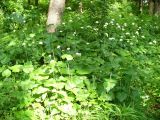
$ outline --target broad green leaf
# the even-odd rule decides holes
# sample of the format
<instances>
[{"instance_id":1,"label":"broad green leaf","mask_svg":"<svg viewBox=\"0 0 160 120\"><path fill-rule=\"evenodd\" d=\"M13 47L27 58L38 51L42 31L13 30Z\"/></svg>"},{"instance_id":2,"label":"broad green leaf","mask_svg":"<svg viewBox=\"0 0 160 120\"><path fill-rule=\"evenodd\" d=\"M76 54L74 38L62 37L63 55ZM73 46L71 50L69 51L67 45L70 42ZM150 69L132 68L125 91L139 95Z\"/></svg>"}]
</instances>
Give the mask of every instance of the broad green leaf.
<instances>
[{"instance_id":1,"label":"broad green leaf","mask_svg":"<svg viewBox=\"0 0 160 120\"><path fill-rule=\"evenodd\" d=\"M13 71L11 72L20 72L20 71L22 67L22 65L15 65L9 68Z\"/></svg>"},{"instance_id":2,"label":"broad green leaf","mask_svg":"<svg viewBox=\"0 0 160 120\"><path fill-rule=\"evenodd\" d=\"M89 95L88 91L83 89L79 89L75 95L76 95L76 100L79 101L86 101L89 96Z\"/></svg>"},{"instance_id":3,"label":"broad green leaf","mask_svg":"<svg viewBox=\"0 0 160 120\"><path fill-rule=\"evenodd\" d=\"M34 69L33 65L31 64L27 64L23 66L23 70L25 73L29 73L33 71Z\"/></svg>"},{"instance_id":4,"label":"broad green leaf","mask_svg":"<svg viewBox=\"0 0 160 120\"><path fill-rule=\"evenodd\" d=\"M69 61L73 60L73 57L72 56L68 54L65 54L60 57L63 59L67 59Z\"/></svg>"},{"instance_id":5,"label":"broad green leaf","mask_svg":"<svg viewBox=\"0 0 160 120\"><path fill-rule=\"evenodd\" d=\"M73 90L71 89L76 88L76 84L71 82L67 82L65 86L65 89L68 90Z\"/></svg>"},{"instance_id":6,"label":"broad green leaf","mask_svg":"<svg viewBox=\"0 0 160 120\"><path fill-rule=\"evenodd\" d=\"M43 101L44 100L45 100L47 96L47 93L45 93L41 96Z\"/></svg>"},{"instance_id":7,"label":"broad green leaf","mask_svg":"<svg viewBox=\"0 0 160 120\"><path fill-rule=\"evenodd\" d=\"M32 38L36 36L34 35L36 34L32 33L28 35Z\"/></svg>"},{"instance_id":8,"label":"broad green leaf","mask_svg":"<svg viewBox=\"0 0 160 120\"><path fill-rule=\"evenodd\" d=\"M101 101L112 101L113 99L113 95L111 94L107 94L104 92L102 93L101 94L101 95L98 99Z\"/></svg>"},{"instance_id":9,"label":"broad green leaf","mask_svg":"<svg viewBox=\"0 0 160 120\"><path fill-rule=\"evenodd\" d=\"M58 106L59 110L62 112L66 113L70 115L76 115L77 113L76 109L74 109L72 104L63 104L65 105Z\"/></svg>"},{"instance_id":10,"label":"broad green leaf","mask_svg":"<svg viewBox=\"0 0 160 120\"><path fill-rule=\"evenodd\" d=\"M34 75L34 78L32 75L33 78L31 79L38 80L46 80L50 77L48 76L44 76L38 75Z\"/></svg>"},{"instance_id":11,"label":"broad green leaf","mask_svg":"<svg viewBox=\"0 0 160 120\"><path fill-rule=\"evenodd\" d=\"M71 75L75 73L75 70L71 69L68 69L67 67L65 68L59 68L59 72L62 74Z\"/></svg>"},{"instance_id":12,"label":"broad green leaf","mask_svg":"<svg viewBox=\"0 0 160 120\"><path fill-rule=\"evenodd\" d=\"M3 67L0 67L0 72L3 72L5 68L6 67L1 66Z\"/></svg>"},{"instance_id":13,"label":"broad green leaf","mask_svg":"<svg viewBox=\"0 0 160 120\"><path fill-rule=\"evenodd\" d=\"M23 81L22 80L21 84L20 84L23 89L32 89L38 86L38 84L35 84L35 81L27 80Z\"/></svg>"},{"instance_id":14,"label":"broad green leaf","mask_svg":"<svg viewBox=\"0 0 160 120\"><path fill-rule=\"evenodd\" d=\"M90 74L91 72L91 70L87 69L78 69L77 68L76 73L81 75Z\"/></svg>"},{"instance_id":15,"label":"broad green leaf","mask_svg":"<svg viewBox=\"0 0 160 120\"><path fill-rule=\"evenodd\" d=\"M3 71L2 74L3 77L9 77L11 75L11 71L8 69L7 69Z\"/></svg>"},{"instance_id":16,"label":"broad green leaf","mask_svg":"<svg viewBox=\"0 0 160 120\"><path fill-rule=\"evenodd\" d=\"M61 82L57 83L54 83L53 86L54 88L59 89L63 89L65 85L65 83Z\"/></svg>"},{"instance_id":17,"label":"broad green leaf","mask_svg":"<svg viewBox=\"0 0 160 120\"><path fill-rule=\"evenodd\" d=\"M57 62L55 60L51 60L49 65L54 68Z\"/></svg>"},{"instance_id":18,"label":"broad green leaf","mask_svg":"<svg viewBox=\"0 0 160 120\"><path fill-rule=\"evenodd\" d=\"M116 94L116 98L121 102L123 102L127 97L127 93L123 92L119 92Z\"/></svg>"},{"instance_id":19,"label":"broad green leaf","mask_svg":"<svg viewBox=\"0 0 160 120\"><path fill-rule=\"evenodd\" d=\"M33 94L41 94L46 92L50 89L45 88L41 86L37 88L36 87L33 91Z\"/></svg>"},{"instance_id":20,"label":"broad green leaf","mask_svg":"<svg viewBox=\"0 0 160 120\"><path fill-rule=\"evenodd\" d=\"M61 112L55 108L54 107L51 111L51 115L55 115Z\"/></svg>"},{"instance_id":21,"label":"broad green leaf","mask_svg":"<svg viewBox=\"0 0 160 120\"><path fill-rule=\"evenodd\" d=\"M65 85L65 83L61 82L56 82L55 79L49 79L45 81L44 82L44 86L47 87L53 87L57 89L63 89Z\"/></svg>"},{"instance_id":22,"label":"broad green leaf","mask_svg":"<svg viewBox=\"0 0 160 120\"><path fill-rule=\"evenodd\" d=\"M58 67L67 68L67 67L66 63L62 62L63 61L58 61L57 64Z\"/></svg>"},{"instance_id":23,"label":"broad green leaf","mask_svg":"<svg viewBox=\"0 0 160 120\"><path fill-rule=\"evenodd\" d=\"M69 90L73 90L71 89L78 87L76 88L80 88L84 87L83 77L75 77L70 80L68 80L65 86L66 89Z\"/></svg>"},{"instance_id":24,"label":"broad green leaf","mask_svg":"<svg viewBox=\"0 0 160 120\"><path fill-rule=\"evenodd\" d=\"M117 82L115 80L109 79L105 79L105 83L104 81L103 85L107 92L108 92L113 88L114 88Z\"/></svg>"}]
</instances>

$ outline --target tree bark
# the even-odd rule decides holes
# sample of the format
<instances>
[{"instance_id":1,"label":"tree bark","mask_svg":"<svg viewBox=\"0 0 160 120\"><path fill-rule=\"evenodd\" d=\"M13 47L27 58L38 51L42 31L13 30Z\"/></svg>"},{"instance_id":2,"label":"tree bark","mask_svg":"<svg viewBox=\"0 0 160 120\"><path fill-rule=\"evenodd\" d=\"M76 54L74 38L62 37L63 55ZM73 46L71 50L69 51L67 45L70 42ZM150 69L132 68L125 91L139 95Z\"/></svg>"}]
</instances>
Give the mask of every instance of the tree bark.
<instances>
[{"instance_id":1,"label":"tree bark","mask_svg":"<svg viewBox=\"0 0 160 120\"><path fill-rule=\"evenodd\" d=\"M149 14L152 15L153 15L154 11L154 1L153 0L149 0Z\"/></svg>"},{"instance_id":2,"label":"tree bark","mask_svg":"<svg viewBox=\"0 0 160 120\"><path fill-rule=\"evenodd\" d=\"M160 15L160 0L156 0L155 3L155 13L156 15Z\"/></svg>"},{"instance_id":3,"label":"tree bark","mask_svg":"<svg viewBox=\"0 0 160 120\"><path fill-rule=\"evenodd\" d=\"M48 12L47 25L47 29L48 33L54 33L56 31L56 27L61 23L61 16L64 10L65 4L65 0L50 0L50 2Z\"/></svg>"},{"instance_id":4,"label":"tree bark","mask_svg":"<svg viewBox=\"0 0 160 120\"><path fill-rule=\"evenodd\" d=\"M139 9L140 13L143 13L143 0L139 0Z\"/></svg>"},{"instance_id":5,"label":"tree bark","mask_svg":"<svg viewBox=\"0 0 160 120\"><path fill-rule=\"evenodd\" d=\"M38 6L39 2L39 0L35 0L35 5Z\"/></svg>"},{"instance_id":6,"label":"tree bark","mask_svg":"<svg viewBox=\"0 0 160 120\"><path fill-rule=\"evenodd\" d=\"M28 1L29 6L31 3L31 1L29 0Z\"/></svg>"}]
</instances>

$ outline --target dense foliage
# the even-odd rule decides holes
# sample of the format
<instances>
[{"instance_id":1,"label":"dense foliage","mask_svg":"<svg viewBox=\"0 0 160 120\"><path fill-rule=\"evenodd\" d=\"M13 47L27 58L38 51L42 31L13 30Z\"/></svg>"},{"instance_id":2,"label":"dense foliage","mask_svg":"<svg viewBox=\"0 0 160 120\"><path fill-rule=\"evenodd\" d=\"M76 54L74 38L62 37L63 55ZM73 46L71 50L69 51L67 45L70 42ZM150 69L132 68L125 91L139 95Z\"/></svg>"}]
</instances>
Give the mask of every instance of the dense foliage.
<instances>
[{"instance_id":1,"label":"dense foliage","mask_svg":"<svg viewBox=\"0 0 160 120\"><path fill-rule=\"evenodd\" d=\"M126 0L117 2L112 1L100 0L88 1L90 0L81 0L83 7L83 11L79 11L79 1L75 0L68 1L63 16L63 20L56 33L52 34L48 34L45 29L46 18L48 5L48 1L43 0L39 2L39 6L29 5L25 2L20 0L9 0L5 1L0 1L0 60L0 111L0 120L46 120L106 120L158 120L160 117L160 91L159 87L160 83L160 22L158 16L150 16L145 14L135 15L135 6Z\"/></svg>"}]
</instances>

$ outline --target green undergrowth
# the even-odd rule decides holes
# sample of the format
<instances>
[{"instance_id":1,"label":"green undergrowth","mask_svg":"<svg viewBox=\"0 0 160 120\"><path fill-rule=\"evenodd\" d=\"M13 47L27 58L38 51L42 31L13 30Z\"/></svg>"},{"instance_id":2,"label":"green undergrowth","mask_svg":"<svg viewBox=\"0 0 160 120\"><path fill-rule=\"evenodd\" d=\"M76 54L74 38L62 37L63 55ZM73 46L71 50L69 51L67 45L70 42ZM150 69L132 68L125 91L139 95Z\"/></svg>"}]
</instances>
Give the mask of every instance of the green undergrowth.
<instances>
[{"instance_id":1,"label":"green undergrowth","mask_svg":"<svg viewBox=\"0 0 160 120\"><path fill-rule=\"evenodd\" d=\"M13 3L4 4L5 7L0 11L0 41L0 92L0 119L3 120L158 120L160 112L159 110L160 94L159 86L160 82L160 46L160 30L159 17L153 17L145 15L136 16L132 14L132 10L128 3L116 3L109 7L105 2L106 7L100 7L105 4L97 0L91 3L85 0L83 1L84 7L82 14L76 6L80 3L73 0L71 4L67 4L62 23L58 28L56 33L48 34L45 29L46 12L42 8L38 8L33 6L25 7L25 5L14 7L18 9L14 10L8 5L17 4ZM6 9L9 12L5 13Z\"/></svg>"}]
</instances>

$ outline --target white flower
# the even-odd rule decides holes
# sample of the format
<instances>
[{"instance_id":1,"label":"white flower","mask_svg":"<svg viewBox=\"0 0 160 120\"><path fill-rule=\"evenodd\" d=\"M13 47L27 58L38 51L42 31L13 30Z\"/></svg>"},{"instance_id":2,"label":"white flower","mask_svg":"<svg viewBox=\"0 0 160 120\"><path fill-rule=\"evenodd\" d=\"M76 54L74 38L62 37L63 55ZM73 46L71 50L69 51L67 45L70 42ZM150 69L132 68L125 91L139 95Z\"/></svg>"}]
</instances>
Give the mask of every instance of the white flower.
<instances>
[{"instance_id":1,"label":"white flower","mask_svg":"<svg viewBox=\"0 0 160 120\"><path fill-rule=\"evenodd\" d=\"M114 24L114 22L112 21L109 22L112 24Z\"/></svg>"},{"instance_id":2,"label":"white flower","mask_svg":"<svg viewBox=\"0 0 160 120\"><path fill-rule=\"evenodd\" d=\"M27 44L24 42L21 44L24 46Z\"/></svg>"},{"instance_id":3,"label":"white flower","mask_svg":"<svg viewBox=\"0 0 160 120\"><path fill-rule=\"evenodd\" d=\"M58 45L57 48L58 49L62 46Z\"/></svg>"},{"instance_id":4,"label":"white flower","mask_svg":"<svg viewBox=\"0 0 160 120\"><path fill-rule=\"evenodd\" d=\"M132 23L132 25L135 25L135 23Z\"/></svg>"},{"instance_id":5,"label":"white flower","mask_svg":"<svg viewBox=\"0 0 160 120\"><path fill-rule=\"evenodd\" d=\"M107 21L104 25L104 27L105 29L108 25Z\"/></svg>"},{"instance_id":6,"label":"white flower","mask_svg":"<svg viewBox=\"0 0 160 120\"><path fill-rule=\"evenodd\" d=\"M123 41L123 39L120 39L120 41Z\"/></svg>"},{"instance_id":7,"label":"white flower","mask_svg":"<svg viewBox=\"0 0 160 120\"><path fill-rule=\"evenodd\" d=\"M122 27L119 25L116 27L120 29Z\"/></svg>"},{"instance_id":8,"label":"white flower","mask_svg":"<svg viewBox=\"0 0 160 120\"><path fill-rule=\"evenodd\" d=\"M66 9L71 10L71 7L67 7Z\"/></svg>"},{"instance_id":9,"label":"white flower","mask_svg":"<svg viewBox=\"0 0 160 120\"><path fill-rule=\"evenodd\" d=\"M139 35L139 32L137 31L136 30L135 34Z\"/></svg>"},{"instance_id":10,"label":"white flower","mask_svg":"<svg viewBox=\"0 0 160 120\"><path fill-rule=\"evenodd\" d=\"M88 41L86 44L89 45Z\"/></svg>"},{"instance_id":11,"label":"white flower","mask_svg":"<svg viewBox=\"0 0 160 120\"><path fill-rule=\"evenodd\" d=\"M122 27L122 31L125 31L124 27L123 29Z\"/></svg>"},{"instance_id":12,"label":"white flower","mask_svg":"<svg viewBox=\"0 0 160 120\"><path fill-rule=\"evenodd\" d=\"M81 53L76 53L77 56L81 56Z\"/></svg>"},{"instance_id":13,"label":"white flower","mask_svg":"<svg viewBox=\"0 0 160 120\"><path fill-rule=\"evenodd\" d=\"M127 23L124 23L124 26L127 27Z\"/></svg>"},{"instance_id":14,"label":"white flower","mask_svg":"<svg viewBox=\"0 0 160 120\"><path fill-rule=\"evenodd\" d=\"M108 24L106 21L105 25L107 26Z\"/></svg>"},{"instance_id":15,"label":"white flower","mask_svg":"<svg viewBox=\"0 0 160 120\"><path fill-rule=\"evenodd\" d=\"M73 20L69 20L69 22L73 22Z\"/></svg>"},{"instance_id":16,"label":"white flower","mask_svg":"<svg viewBox=\"0 0 160 120\"><path fill-rule=\"evenodd\" d=\"M126 35L130 35L129 31L128 33L127 31Z\"/></svg>"},{"instance_id":17,"label":"white flower","mask_svg":"<svg viewBox=\"0 0 160 120\"><path fill-rule=\"evenodd\" d=\"M145 38L145 36L140 36L143 38Z\"/></svg>"},{"instance_id":18,"label":"white flower","mask_svg":"<svg viewBox=\"0 0 160 120\"><path fill-rule=\"evenodd\" d=\"M155 44L158 42L155 40L152 42Z\"/></svg>"},{"instance_id":19,"label":"white flower","mask_svg":"<svg viewBox=\"0 0 160 120\"><path fill-rule=\"evenodd\" d=\"M35 37L35 35L36 34L32 33L29 35L31 38Z\"/></svg>"},{"instance_id":20,"label":"white flower","mask_svg":"<svg viewBox=\"0 0 160 120\"><path fill-rule=\"evenodd\" d=\"M109 40L115 40L115 38L109 38Z\"/></svg>"},{"instance_id":21,"label":"white flower","mask_svg":"<svg viewBox=\"0 0 160 120\"><path fill-rule=\"evenodd\" d=\"M132 41L130 44L131 45L133 45Z\"/></svg>"},{"instance_id":22,"label":"white flower","mask_svg":"<svg viewBox=\"0 0 160 120\"><path fill-rule=\"evenodd\" d=\"M76 32L74 32L73 34L75 37L76 33Z\"/></svg>"},{"instance_id":23,"label":"white flower","mask_svg":"<svg viewBox=\"0 0 160 120\"><path fill-rule=\"evenodd\" d=\"M98 31L98 28L93 28L93 30Z\"/></svg>"},{"instance_id":24,"label":"white flower","mask_svg":"<svg viewBox=\"0 0 160 120\"><path fill-rule=\"evenodd\" d=\"M44 43L41 41L38 43L42 45Z\"/></svg>"},{"instance_id":25,"label":"white flower","mask_svg":"<svg viewBox=\"0 0 160 120\"><path fill-rule=\"evenodd\" d=\"M141 29L141 27L138 28Z\"/></svg>"},{"instance_id":26,"label":"white flower","mask_svg":"<svg viewBox=\"0 0 160 120\"><path fill-rule=\"evenodd\" d=\"M94 22L97 24L100 22L98 21Z\"/></svg>"},{"instance_id":27,"label":"white flower","mask_svg":"<svg viewBox=\"0 0 160 120\"><path fill-rule=\"evenodd\" d=\"M85 27L80 27L82 29Z\"/></svg>"},{"instance_id":28,"label":"white flower","mask_svg":"<svg viewBox=\"0 0 160 120\"><path fill-rule=\"evenodd\" d=\"M108 37L109 36L108 33L106 33L104 34Z\"/></svg>"},{"instance_id":29,"label":"white flower","mask_svg":"<svg viewBox=\"0 0 160 120\"><path fill-rule=\"evenodd\" d=\"M154 43L150 42L148 43L151 45Z\"/></svg>"},{"instance_id":30,"label":"white flower","mask_svg":"<svg viewBox=\"0 0 160 120\"><path fill-rule=\"evenodd\" d=\"M67 50L70 50L70 48L67 48Z\"/></svg>"},{"instance_id":31,"label":"white flower","mask_svg":"<svg viewBox=\"0 0 160 120\"><path fill-rule=\"evenodd\" d=\"M85 26L88 28L92 28L92 27L88 25L89 26Z\"/></svg>"}]
</instances>

